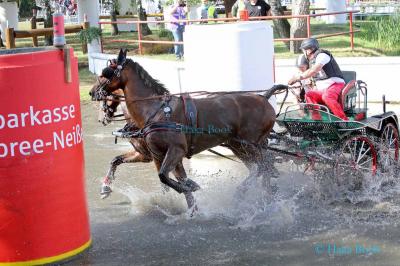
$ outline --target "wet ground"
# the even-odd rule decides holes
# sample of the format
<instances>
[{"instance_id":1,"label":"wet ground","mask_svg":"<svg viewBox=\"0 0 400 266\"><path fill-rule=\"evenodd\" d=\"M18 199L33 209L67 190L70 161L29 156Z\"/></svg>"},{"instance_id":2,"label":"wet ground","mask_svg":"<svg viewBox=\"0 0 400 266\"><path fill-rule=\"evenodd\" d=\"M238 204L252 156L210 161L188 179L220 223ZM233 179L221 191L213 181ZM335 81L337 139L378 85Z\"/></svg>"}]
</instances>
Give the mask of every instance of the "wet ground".
<instances>
[{"instance_id":1,"label":"wet ground","mask_svg":"<svg viewBox=\"0 0 400 266\"><path fill-rule=\"evenodd\" d=\"M99 192L102 177L106 174L109 161L115 156L127 151L131 147L123 139L115 146L111 131L123 126L121 122L104 127L96 122L96 110L93 103L82 103L82 109L85 138L86 181L93 245L88 251L66 264L71 265L400 265L400 233L399 229L400 207L400 187L395 177L385 177L390 183L382 188L380 180L372 181L364 192L359 194L326 196L309 174L302 174L302 169L288 162L277 164L280 171L280 177L272 180L275 188L272 198L267 195L256 180L239 200L236 188L246 176L248 172L242 164L212 156L200 155L184 162L190 177L203 188L195 193L199 210L193 218L187 213L184 197L172 191L164 192L152 163L141 163L119 166L112 196L104 200L100 199ZM375 111L381 107L374 106Z\"/></svg>"}]
</instances>

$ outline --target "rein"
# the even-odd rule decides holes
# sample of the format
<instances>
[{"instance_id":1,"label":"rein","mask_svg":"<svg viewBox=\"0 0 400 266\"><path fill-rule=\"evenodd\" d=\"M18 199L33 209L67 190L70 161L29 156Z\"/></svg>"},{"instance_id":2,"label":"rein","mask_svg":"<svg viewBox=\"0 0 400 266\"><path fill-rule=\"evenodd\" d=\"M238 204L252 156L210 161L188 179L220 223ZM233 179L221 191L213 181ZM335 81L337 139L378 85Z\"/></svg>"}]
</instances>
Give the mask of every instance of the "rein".
<instances>
[{"instance_id":1,"label":"rein","mask_svg":"<svg viewBox=\"0 0 400 266\"><path fill-rule=\"evenodd\" d=\"M115 59L108 60L108 67L114 69L112 76L108 78L104 77L107 81L100 83L99 80L100 85L96 91L96 100L100 101L102 100L106 100L108 96L112 96L111 102L115 100L114 97L120 101L126 101L125 96L115 95L109 92L104 89L111 83L115 76L119 78L124 67L126 63L126 58L119 64ZM271 89L258 90L236 91L210 92L206 91L185 92L181 93L167 94L169 96L180 96L184 94L189 95L194 95L198 96L205 95L221 95L232 94L255 93L266 93L270 96L267 99L271 96L282 93L282 90L288 90L288 87L283 85L274 85ZM167 95L159 95L155 96L129 100L131 102L145 101L149 100L158 99L165 97Z\"/></svg>"},{"instance_id":2,"label":"rein","mask_svg":"<svg viewBox=\"0 0 400 266\"><path fill-rule=\"evenodd\" d=\"M120 119L107 119L112 122L124 121L128 121L131 119L129 118L124 118ZM123 114L117 114L119 115L114 115L113 118L121 117L125 115Z\"/></svg>"},{"instance_id":3,"label":"rein","mask_svg":"<svg viewBox=\"0 0 400 266\"><path fill-rule=\"evenodd\" d=\"M237 91L232 91L212 92L204 91L184 92L180 93L168 94L168 96L180 96L186 94L198 96L207 95L218 95L235 94L256 93L268 92L271 89L266 89L264 90L259 90ZM125 96L119 95L110 94L104 95L104 93L102 93L104 98L97 100L120 101L126 101ZM154 96L130 100L130 102L134 102L151 100L164 98L166 96L164 95L156 95L158 96ZM273 93L270 95L277 95L283 93L284 89L280 89L280 90ZM105 88L103 87L99 87L99 90ZM102 84L107 83L106 81Z\"/></svg>"}]
</instances>

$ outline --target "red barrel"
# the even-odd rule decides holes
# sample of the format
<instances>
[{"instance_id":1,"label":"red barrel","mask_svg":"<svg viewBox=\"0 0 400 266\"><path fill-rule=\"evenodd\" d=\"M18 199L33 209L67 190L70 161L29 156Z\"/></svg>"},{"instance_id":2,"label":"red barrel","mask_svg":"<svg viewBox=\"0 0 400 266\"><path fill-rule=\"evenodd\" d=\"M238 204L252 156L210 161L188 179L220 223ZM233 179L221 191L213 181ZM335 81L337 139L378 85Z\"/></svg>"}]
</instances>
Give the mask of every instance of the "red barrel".
<instances>
[{"instance_id":1,"label":"red barrel","mask_svg":"<svg viewBox=\"0 0 400 266\"><path fill-rule=\"evenodd\" d=\"M77 59L73 54L73 49L69 50L69 55L72 83L66 79L68 64L64 64L64 50L52 48L31 48L0 51L0 202L0 265L19 265L42 264L62 260L75 255L89 247L91 242L84 184L84 164Z\"/></svg>"}]
</instances>

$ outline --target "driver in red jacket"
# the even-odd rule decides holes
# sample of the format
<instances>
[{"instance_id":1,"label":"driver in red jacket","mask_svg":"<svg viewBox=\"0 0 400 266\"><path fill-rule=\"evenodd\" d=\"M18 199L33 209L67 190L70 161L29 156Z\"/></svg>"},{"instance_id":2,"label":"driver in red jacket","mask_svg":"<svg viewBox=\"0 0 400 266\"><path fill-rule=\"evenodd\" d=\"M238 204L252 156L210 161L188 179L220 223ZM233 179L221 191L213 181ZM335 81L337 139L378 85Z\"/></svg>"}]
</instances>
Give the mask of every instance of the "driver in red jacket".
<instances>
[{"instance_id":1,"label":"driver in red jacket","mask_svg":"<svg viewBox=\"0 0 400 266\"><path fill-rule=\"evenodd\" d=\"M342 107L338 101L342 90L345 85L343 75L336 61L330 52L319 48L319 42L314 38L310 38L302 41L300 48L307 57L310 63L310 68L306 71L300 74L296 74L289 80L288 84L291 85L298 81L299 81L313 77L315 81L317 90L308 91L305 96L307 103L318 104L324 104L331 110L333 114L344 120L348 120L348 119L344 112Z\"/></svg>"}]
</instances>

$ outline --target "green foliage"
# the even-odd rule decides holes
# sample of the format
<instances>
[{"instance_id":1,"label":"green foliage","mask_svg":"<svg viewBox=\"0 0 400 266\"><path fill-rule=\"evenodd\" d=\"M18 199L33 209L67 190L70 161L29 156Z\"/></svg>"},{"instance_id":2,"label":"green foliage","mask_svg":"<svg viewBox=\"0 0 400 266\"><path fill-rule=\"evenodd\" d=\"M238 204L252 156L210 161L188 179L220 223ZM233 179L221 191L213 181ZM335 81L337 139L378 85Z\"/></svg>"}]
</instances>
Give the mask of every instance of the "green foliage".
<instances>
[{"instance_id":1,"label":"green foliage","mask_svg":"<svg viewBox=\"0 0 400 266\"><path fill-rule=\"evenodd\" d=\"M391 48L400 46L400 14L395 14L397 15L377 19L367 24L362 27L362 32L361 37L365 40L372 41L376 43L379 48Z\"/></svg>"},{"instance_id":2,"label":"green foliage","mask_svg":"<svg viewBox=\"0 0 400 266\"><path fill-rule=\"evenodd\" d=\"M21 18L25 18L32 17L32 10L36 5L35 0L20 0L19 11L19 17Z\"/></svg>"},{"instance_id":3,"label":"green foliage","mask_svg":"<svg viewBox=\"0 0 400 266\"><path fill-rule=\"evenodd\" d=\"M158 37L161 38L166 38L172 41L173 39L174 41L173 35L171 31L165 29L161 29L158 34Z\"/></svg>"},{"instance_id":4,"label":"green foliage","mask_svg":"<svg viewBox=\"0 0 400 266\"><path fill-rule=\"evenodd\" d=\"M102 32L100 28L96 27L89 27L88 29L84 29L80 31L77 35L81 43L91 43L92 41L97 39L102 36Z\"/></svg>"}]
</instances>

